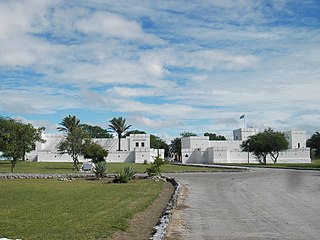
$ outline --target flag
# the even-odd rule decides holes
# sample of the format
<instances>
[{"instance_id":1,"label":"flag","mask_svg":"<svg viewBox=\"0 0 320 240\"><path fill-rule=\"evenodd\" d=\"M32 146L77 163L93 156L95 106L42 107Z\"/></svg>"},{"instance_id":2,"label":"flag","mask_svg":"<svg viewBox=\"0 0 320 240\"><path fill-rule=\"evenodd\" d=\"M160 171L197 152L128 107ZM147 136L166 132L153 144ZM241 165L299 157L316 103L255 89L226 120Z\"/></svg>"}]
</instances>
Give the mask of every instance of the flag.
<instances>
[{"instance_id":1,"label":"flag","mask_svg":"<svg viewBox=\"0 0 320 240\"><path fill-rule=\"evenodd\" d=\"M240 119L244 119L245 115L241 115L240 118Z\"/></svg>"}]
</instances>

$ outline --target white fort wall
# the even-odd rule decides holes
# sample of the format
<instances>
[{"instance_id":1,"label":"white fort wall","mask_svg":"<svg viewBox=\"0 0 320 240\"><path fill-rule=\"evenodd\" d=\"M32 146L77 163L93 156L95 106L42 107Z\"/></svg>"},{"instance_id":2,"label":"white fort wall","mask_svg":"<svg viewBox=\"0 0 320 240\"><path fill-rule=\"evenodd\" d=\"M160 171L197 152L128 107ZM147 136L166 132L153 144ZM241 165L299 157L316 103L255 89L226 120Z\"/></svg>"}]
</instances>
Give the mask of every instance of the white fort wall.
<instances>
[{"instance_id":1,"label":"white fort wall","mask_svg":"<svg viewBox=\"0 0 320 240\"><path fill-rule=\"evenodd\" d=\"M133 162L144 163L145 161L149 162L153 162L155 157L159 155L160 157L164 158L164 149L158 149L160 150L150 148L150 134L130 134L130 136L125 138L121 138L121 151L117 151L118 149L118 138L100 138L92 140L100 145L105 149L108 150L108 156L106 159L107 162ZM44 143L37 142L36 149L30 153L27 154L26 157L29 161L48 162L72 162L71 156L67 154L60 155L57 150L57 145L65 136L61 134L43 134L42 138L47 141ZM80 162L86 161L83 157L79 157Z\"/></svg>"},{"instance_id":2,"label":"white fort wall","mask_svg":"<svg viewBox=\"0 0 320 240\"><path fill-rule=\"evenodd\" d=\"M259 160L251 153L243 152L240 147L243 141L242 138L247 139L248 137L258 133L258 129L238 129L234 131L234 140L220 141L209 141L209 137L187 137L181 139L182 147L181 153L182 157L182 163L249 163L259 163ZM280 163L311 163L310 154L310 149L306 147L306 133L303 131L287 131L285 135L289 143L289 149L280 153L277 162ZM267 163L273 163L269 155L267 158Z\"/></svg>"}]
</instances>

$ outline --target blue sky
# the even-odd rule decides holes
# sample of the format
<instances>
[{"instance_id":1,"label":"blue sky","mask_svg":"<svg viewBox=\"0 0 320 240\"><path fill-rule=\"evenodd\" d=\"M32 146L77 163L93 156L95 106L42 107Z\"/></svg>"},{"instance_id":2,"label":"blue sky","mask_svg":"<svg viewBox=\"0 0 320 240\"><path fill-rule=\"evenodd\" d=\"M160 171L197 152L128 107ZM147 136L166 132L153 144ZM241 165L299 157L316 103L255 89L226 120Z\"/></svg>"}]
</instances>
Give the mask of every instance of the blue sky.
<instances>
[{"instance_id":1,"label":"blue sky","mask_svg":"<svg viewBox=\"0 0 320 240\"><path fill-rule=\"evenodd\" d=\"M38 126L45 126L48 133L53 133L63 117L75 114L82 122L107 128L109 119L118 116L124 116L134 129L140 129L169 140L183 131L191 131L202 135L206 131L222 134L230 138L232 130L243 126L243 121L238 118L245 113L247 126L260 128L271 127L277 130L306 130L309 135L319 130L320 116L320 1L316 0L214 0L192 1L78 0L74 1L42 0L11 1L0 0L0 115L20 119Z\"/></svg>"}]
</instances>

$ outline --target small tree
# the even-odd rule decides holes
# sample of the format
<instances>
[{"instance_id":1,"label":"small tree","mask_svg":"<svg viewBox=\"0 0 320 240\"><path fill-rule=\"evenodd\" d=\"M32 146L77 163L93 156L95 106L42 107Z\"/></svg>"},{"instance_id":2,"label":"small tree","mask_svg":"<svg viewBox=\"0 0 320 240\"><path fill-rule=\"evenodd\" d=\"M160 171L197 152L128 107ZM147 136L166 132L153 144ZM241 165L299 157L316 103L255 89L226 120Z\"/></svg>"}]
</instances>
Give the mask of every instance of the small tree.
<instances>
[{"instance_id":1,"label":"small tree","mask_svg":"<svg viewBox=\"0 0 320 240\"><path fill-rule=\"evenodd\" d=\"M284 133L279 132L275 132L270 128L263 132L249 137L246 141L243 142L241 146L242 150L247 152L251 152L259 159L260 163L265 164L266 164L266 159L268 154L270 154L271 158L274 163L276 163L280 152L288 149L288 142L285 137Z\"/></svg>"},{"instance_id":2,"label":"small tree","mask_svg":"<svg viewBox=\"0 0 320 240\"><path fill-rule=\"evenodd\" d=\"M33 149L37 141L41 142L45 142L41 136L44 128L35 128L30 124L24 124L20 121L8 118L4 118L0 117L0 149L3 153L3 156L11 159L11 172L13 172L16 165L19 160L24 160L25 154Z\"/></svg>"},{"instance_id":3,"label":"small tree","mask_svg":"<svg viewBox=\"0 0 320 240\"><path fill-rule=\"evenodd\" d=\"M158 157L157 156L154 160L154 161L149 168L148 167L146 171L148 175L149 176L161 176L161 166L165 164L165 162L162 158Z\"/></svg>"},{"instance_id":4,"label":"small tree","mask_svg":"<svg viewBox=\"0 0 320 240\"><path fill-rule=\"evenodd\" d=\"M73 170L77 169L78 171L79 169L79 165L78 167L79 162L78 157L83 155L83 142L85 138L85 134L83 132L81 128L74 128L71 133L70 131L67 135L57 146L58 151L61 155L64 154L68 154L72 157L73 161Z\"/></svg>"},{"instance_id":5,"label":"small tree","mask_svg":"<svg viewBox=\"0 0 320 240\"><path fill-rule=\"evenodd\" d=\"M316 158L319 158L320 156L320 133L318 132L315 133L308 139L306 145L307 143L307 147L309 147L314 154L312 156Z\"/></svg>"},{"instance_id":6,"label":"small tree","mask_svg":"<svg viewBox=\"0 0 320 240\"><path fill-rule=\"evenodd\" d=\"M96 163L105 161L105 159L108 155L108 151L98 144L91 141L93 140L89 139L85 139L82 148L82 153L85 158L91 158L92 160L92 162Z\"/></svg>"}]
</instances>

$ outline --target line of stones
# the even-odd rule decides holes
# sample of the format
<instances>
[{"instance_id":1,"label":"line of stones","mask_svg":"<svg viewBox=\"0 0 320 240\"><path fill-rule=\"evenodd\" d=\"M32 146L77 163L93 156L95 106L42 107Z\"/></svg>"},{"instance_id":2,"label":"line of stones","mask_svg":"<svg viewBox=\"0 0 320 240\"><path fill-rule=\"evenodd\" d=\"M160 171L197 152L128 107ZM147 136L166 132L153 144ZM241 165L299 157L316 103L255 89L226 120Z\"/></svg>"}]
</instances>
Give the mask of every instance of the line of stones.
<instances>
[{"instance_id":1,"label":"line of stones","mask_svg":"<svg viewBox=\"0 0 320 240\"><path fill-rule=\"evenodd\" d=\"M149 239L151 240L165 240L167 236L169 224L172 216L173 210L176 208L178 197L180 193L181 187L180 183L173 178L165 177L166 181L172 183L175 188L175 190L161 217L160 218L158 224L154 227L155 231L154 235Z\"/></svg>"},{"instance_id":2,"label":"line of stones","mask_svg":"<svg viewBox=\"0 0 320 240\"><path fill-rule=\"evenodd\" d=\"M0 173L0 179L63 179L80 178L84 178L93 177L96 175L92 174L79 174L75 173L67 174L40 174L22 173Z\"/></svg>"}]
</instances>

